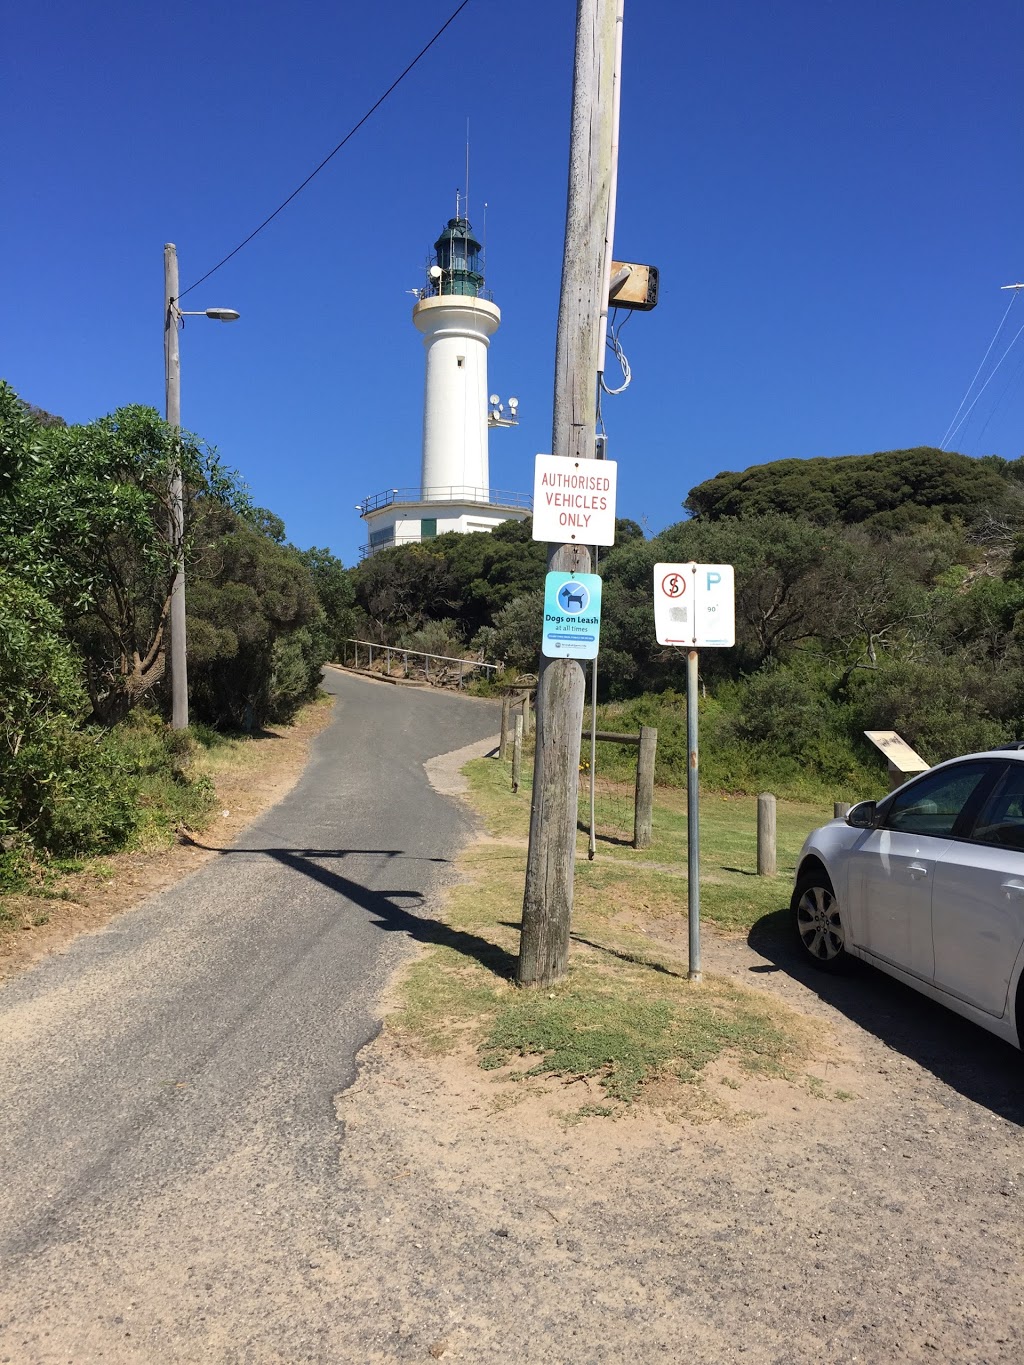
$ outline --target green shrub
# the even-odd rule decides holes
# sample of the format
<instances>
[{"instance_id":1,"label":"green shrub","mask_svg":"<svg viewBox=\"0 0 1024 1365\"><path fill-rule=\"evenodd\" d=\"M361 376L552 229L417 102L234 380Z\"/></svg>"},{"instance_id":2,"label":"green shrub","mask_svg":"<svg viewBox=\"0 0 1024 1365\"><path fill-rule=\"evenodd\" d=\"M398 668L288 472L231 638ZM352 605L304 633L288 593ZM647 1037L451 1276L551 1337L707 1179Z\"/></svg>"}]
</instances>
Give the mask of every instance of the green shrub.
<instances>
[{"instance_id":1,"label":"green shrub","mask_svg":"<svg viewBox=\"0 0 1024 1365\"><path fill-rule=\"evenodd\" d=\"M133 822L120 844L144 845L167 840L179 826L201 828L215 804L215 790L206 774L191 775L192 761L200 743L192 731L174 731L167 727L156 713L137 710L122 724L109 733L108 744L118 756L132 802Z\"/></svg>"},{"instance_id":2,"label":"green shrub","mask_svg":"<svg viewBox=\"0 0 1024 1365\"><path fill-rule=\"evenodd\" d=\"M11 574L0 573L0 835L12 848L5 854L6 876L17 880L28 846L43 854L90 853L122 843L135 825L131 785L116 747L102 730L80 727L90 707L79 677L79 661L59 633L60 620L56 610L33 589Z\"/></svg>"}]
</instances>

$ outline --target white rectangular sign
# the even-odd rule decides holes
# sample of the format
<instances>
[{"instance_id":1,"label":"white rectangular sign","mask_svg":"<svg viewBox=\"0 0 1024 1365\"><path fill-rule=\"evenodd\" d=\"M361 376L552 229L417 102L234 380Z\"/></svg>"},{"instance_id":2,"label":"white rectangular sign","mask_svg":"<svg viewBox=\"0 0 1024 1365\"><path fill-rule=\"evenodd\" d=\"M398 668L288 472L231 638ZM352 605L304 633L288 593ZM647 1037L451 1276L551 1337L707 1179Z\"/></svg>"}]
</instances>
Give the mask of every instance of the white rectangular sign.
<instances>
[{"instance_id":1,"label":"white rectangular sign","mask_svg":"<svg viewBox=\"0 0 1024 1365\"><path fill-rule=\"evenodd\" d=\"M615 461L583 459L537 454L536 459L533 504L533 539L538 541L603 546L612 546L615 540L615 516L617 465Z\"/></svg>"},{"instance_id":2,"label":"white rectangular sign","mask_svg":"<svg viewBox=\"0 0 1024 1365\"><path fill-rule=\"evenodd\" d=\"M730 647L735 644L734 571L731 565L691 563L680 564L659 563L654 566L654 597L656 635L659 644L691 648Z\"/></svg>"}]
</instances>

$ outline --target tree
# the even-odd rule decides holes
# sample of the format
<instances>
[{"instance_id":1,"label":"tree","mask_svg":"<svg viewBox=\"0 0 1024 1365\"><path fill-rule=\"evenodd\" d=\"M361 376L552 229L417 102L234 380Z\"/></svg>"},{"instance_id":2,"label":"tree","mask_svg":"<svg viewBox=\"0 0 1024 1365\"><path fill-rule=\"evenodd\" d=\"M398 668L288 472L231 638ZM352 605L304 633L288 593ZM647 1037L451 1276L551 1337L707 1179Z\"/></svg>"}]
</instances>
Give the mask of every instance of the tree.
<instances>
[{"instance_id":1,"label":"tree","mask_svg":"<svg viewBox=\"0 0 1024 1365\"><path fill-rule=\"evenodd\" d=\"M16 489L42 457L43 443L40 424L34 420L31 410L18 397L14 390L4 381L0 380L0 506L4 499L12 497Z\"/></svg>"},{"instance_id":2,"label":"tree","mask_svg":"<svg viewBox=\"0 0 1024 1365\"><path fill-rule=\"evenodd\" d=\"M188 632L190 688L193 714L212 725L252 729L268 723L287 720L318 688L323 663L332 651L312 574L299 551L262 532L228 508L211 502L203 505L195 527L194 563L188 599Z\"/></svg>"},{"instance_id":3,"label":"tree","mask_svg":"<svg viewBox=\"0 0 1024 1365\"><path fill-rule=\"evenodd\" d=\"M821 612L818 576L831 551L829 540L812 524L776 513L755 517L677 523L649 541L633 540L614 548L604 561L605 597L601 647L625 652L637 661L636 675L648 687L682 685L680 651L661 649L655 642L652 593L654 563L663 562L729 563L736 569L737 649L726 658L707 658L705 666L710 670L752 670L814 635ZM634 680L622 679L628 689Z\"/></svg>"},{"instance_id":4,"label":"tree","mask_svg":"<svg viewBox=\"0 0 1024 1365\"><path fill-rule=\"evenodd\" d=\"M398 633L418 630L429 620L451 617L459 608L461 595L456 576L446 558L419 544L392 547L379 552L362 562L354 573L356 603L366 613L376 638L383 642L397 643Z\"/></svg>"},{"instance_id":5,"label":"tree","mask_svg":"<svg viewBox=\"0 0 1024 1365\"><path fill-rule=\"evenodd\" d=\"M500 523L490 534L469 534L448 533L425 544L428 551L443 558L451 573L451 597L439 615L458 615L468 637L472 637L480 628L493 623L497 614L518 596L542 586L546 569L545 546L532 540L532 521Z\"/></svg>"},{"instance_id":6,"label":"tree","mask_svg":"<svg viewBox=\"0 0 1024 1365\"><path fill-rule=\"evenodd\" d=\"M491 659L519 672L535 672L542 629L544 605L544 589L537 589L513 599L498 611L494 618L493 633L488 645L488 654Z\"/></svg>"},{"instance_id":7,"label":"tree","mask_svg":"<svg viewBox=\"0 0 1024 1365\"><path fill-rule=\"evenodd\" d=\"M24 581L0 569L0 840L0 888L17 870L19 838L53 854L93 852L119 842L134 827L136 816L135 792L131 774L124 772L117 751L105 742L106 737L85 732L80 725L90 708L80 680L80 661L61 634L62 621L56 609Z\"/></svg>"},{"instance_id":8,"label":"tree","mask_svg":"<svg viewBox=\"0 0 1024 1365\"><path fill-rule=\"evenodd\" d=\"M246 502L237 483L199 439L184 433L176 449L176 435L151 407L127 407L86 426L37 428L34 440L26 446L24 427L16 431L6 397L3 405L4 445L21 443L22 457L4 461L12 475L0 497L0 564L32 582L60 611L68 636L83 656L86 684L95 717L107 724L121 717L163 678L166 628L175 563L168 537L170 472L176 460L181 466L185 491L185 563L191 554L193 513L198 500L240 506Z\"/></svg>"},{"instance_id":9,"label":"tree","mask_svg":"<svg viewBox=\"0 0 1024 1365\"><path fill-rule=\"evenodd\" d=\"M357 628L358 614L355 608L356 603L354 573L345 569L342 561L325 548L312 547L298 554L310 574L325 617L324 627L330 643L331 658L338 659L342 654L342 641L354 637Z\"/></svg>"},{"instance_id":10,"label":"tree","mask_svg":"<svg viewBox=\"0 0 1024 1365\"><path fill-rule=\"evenodd\" d=\"M868 523L879 530L894 531L929 521L961 519L969 524L1005 500L1016 471L954 452L920 447L867 455L802 460L788 459L752 466L741 473L723 472L691 489L683 505L694 516L706 521L781 513L823 525Z\"/></svg>"}]
</instances>

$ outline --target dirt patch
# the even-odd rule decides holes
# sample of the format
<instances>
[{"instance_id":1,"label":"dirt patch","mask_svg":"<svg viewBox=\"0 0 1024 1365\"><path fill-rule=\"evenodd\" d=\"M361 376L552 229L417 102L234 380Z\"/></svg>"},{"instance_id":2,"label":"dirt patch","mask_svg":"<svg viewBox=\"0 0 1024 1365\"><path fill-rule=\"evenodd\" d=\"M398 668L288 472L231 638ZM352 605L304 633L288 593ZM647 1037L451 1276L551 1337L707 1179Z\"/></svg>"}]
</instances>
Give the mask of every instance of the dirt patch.
<instances>
[{"instance_id":1,"label":"dirt patch","mask_svg":"<svg viewBox=\"0 0 1024 1365\"><path fill-rule=\"evenodd\" d=\"M595 1082L526 1075L531 1059L488 1074L471 1046L431 1056L389 1025L362 1056L359 1078L336 1102L345 1133L340 1158L345 1188L346 1242L337 1291L347 1306L352 1358L384 1362L439 1358L491 1362L749 1361L772 1365L905 1361L1015 1362L1024 1357L1024 1296L1021 1292L1024 1092L1019 1053L887 978L866 969L843 979L822 977L794 956L783 911L765 914L748 935L703 931L703 969L799 1012L818 1039L815 1056L789 1077L752 1075L725 1055L707 1066L695 1083L637 1105L612 1104ZM635 932L685 962L686 919L640 916ZM463 854L469 867L489 840L480 840ZM394 988L384 1002L386 1012L402 1004Z\"/></svg>"},{"instance_id":2,"label":"dirt patch","mask_svg":"<svg viewBox=\"0 0 1024 1365\"><path fill-rule=\"evenodd\" d=\"M117 853L93 862L82 872L65 875L51 893L5 897L5 908L13 917L12 924L0 927L0 981L51 952L58 951L78 934L102 927L115 916L179 880L216 855L217 849L197 847L183 830L174 845L153 850ZM326 697L303 709L294 725L271 727L221 758L214 757L208 770L217 790L217 809L202 834L203 843L226 846L261 813L282 799L298 781L307 760L311 741L330 722L332 704Z\"/></svg>"},{"instance_id":3,"label":"dirt patch","mask_svg":"<svg viewBox=\"0 0 1024 1365\"><path fill-rule=\"evenodd\" d=\"M823 1361L1017 1361L1024 1353L1024 1309L1018 1276L1024 1250L1019 1204L1024 1172L1018 1057L957 1019L918 1002L886 979L860 982L875 1032L795 978L762 971L774 962L743 941L707 934L704 948L709 969L797 1003L827 1028L831 1044L806 1077L794 1082L745 1076L722 1060L707 1068L686 1109L608 1108L597 1088L578 1081L492 1079L467 1054L427 1059L385 1033L364 1054L359 1080L338 1101L350 1239L343 1287L359 1359L413 1361L443 1343L445 1358L502 1362L749 1361L794 1365Z\"/></svg>"}]
</instances>

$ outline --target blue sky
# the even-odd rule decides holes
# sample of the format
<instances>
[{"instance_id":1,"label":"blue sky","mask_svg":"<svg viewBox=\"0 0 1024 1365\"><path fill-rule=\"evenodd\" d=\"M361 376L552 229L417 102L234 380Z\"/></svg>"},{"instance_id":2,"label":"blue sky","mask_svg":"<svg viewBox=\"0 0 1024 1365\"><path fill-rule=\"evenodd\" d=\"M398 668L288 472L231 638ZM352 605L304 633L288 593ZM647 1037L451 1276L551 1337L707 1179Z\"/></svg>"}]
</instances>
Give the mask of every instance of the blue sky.
<instances>
[{"instance_id":1,"label":"blue sky","mask_svg":"<svg viewBox=\"0 0 1024 1365\"><path fill-rule=\"evenodd\" d=\"M610 454L619 461L619 511L656 531L678 519L688 487L718 471L768 461L939 443L1007 305L999 286L1024 278L1024 98L1020 74L1024 11L1018 0L715 0L626 0L617 255L660 266L661 304L622 333L635 378L629 391L605 404ZM353 563L364 532L353 505L366 494L419 482L423 358L410 313L426 254L463 189L466 118L472 141L470 218L487 236L488 283L504 316L489 353L492 390L520 397L520 427L491 434L491 487L530 491L534 453L550 449L553 354L563 234L575 5L572 0L472 0L435 48L321 175L256 240L185 301L185 307L234 306L243 317L229 326L192 318L182 334L182 423L212 442L301 546L325 545ZM457 0L393 0L385 6L314 0L157 4L40 0L7 13L0 101L5 137L0 372L23 396L71 421L87 421L130 401L163 407L162 245L176 241L184 289L252 230L348 131L451 12ZM952 444L970 454L1024 452L1024 336ZM996 360L1024 318L1019 300L990 359Z\"/></svg>"}]
</instances>

